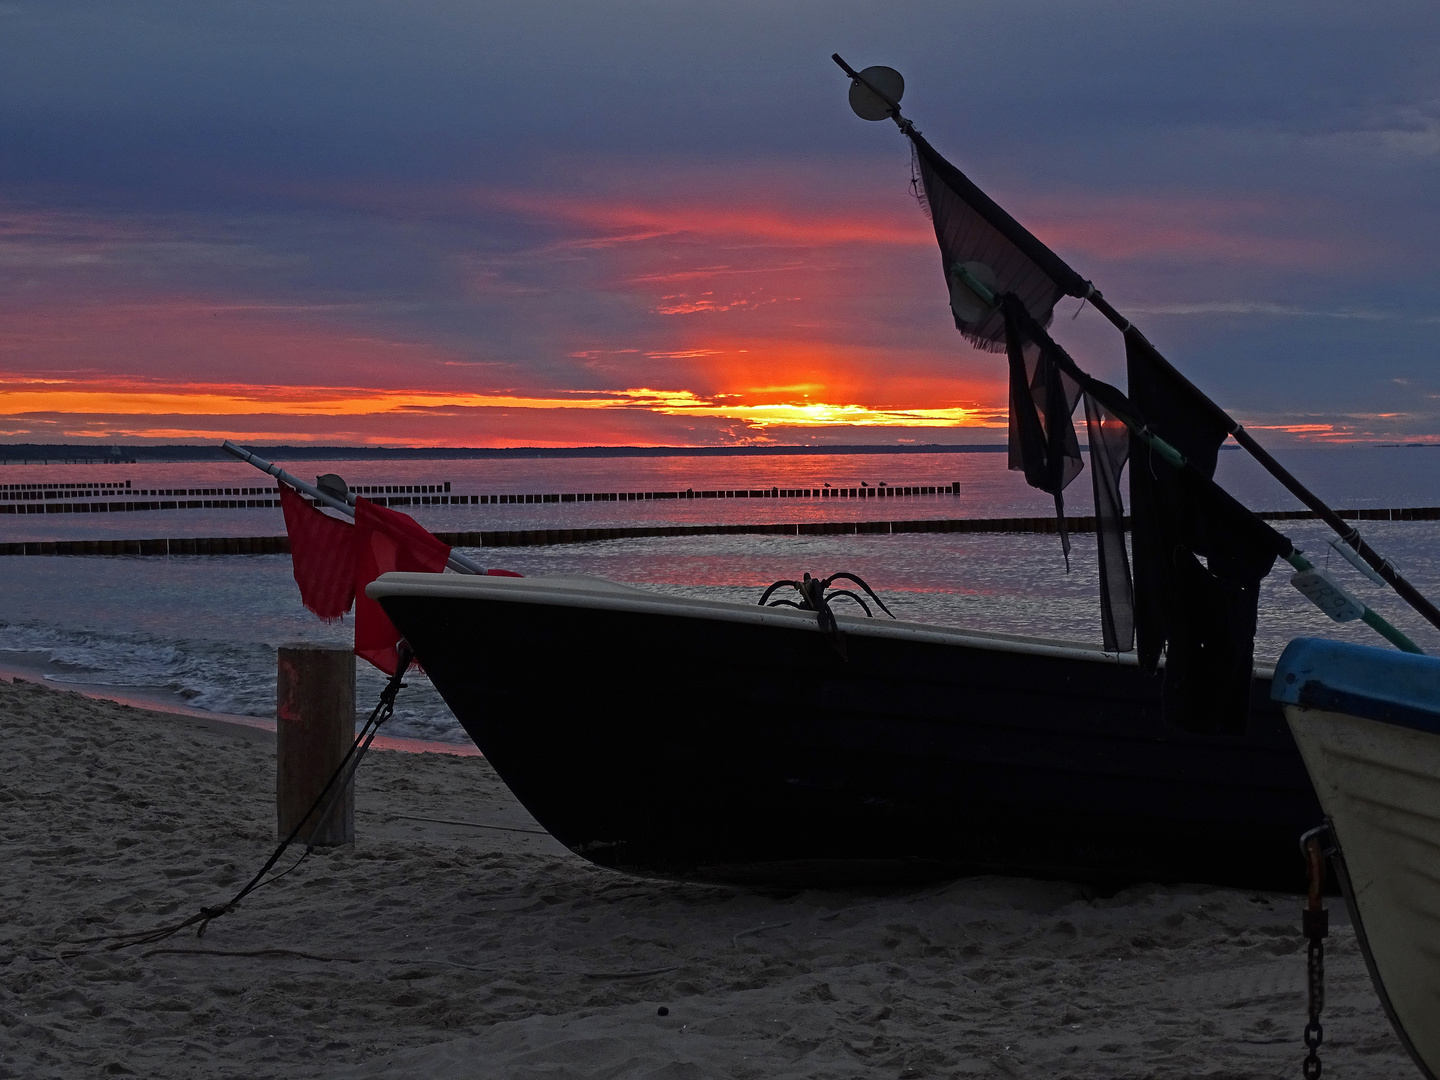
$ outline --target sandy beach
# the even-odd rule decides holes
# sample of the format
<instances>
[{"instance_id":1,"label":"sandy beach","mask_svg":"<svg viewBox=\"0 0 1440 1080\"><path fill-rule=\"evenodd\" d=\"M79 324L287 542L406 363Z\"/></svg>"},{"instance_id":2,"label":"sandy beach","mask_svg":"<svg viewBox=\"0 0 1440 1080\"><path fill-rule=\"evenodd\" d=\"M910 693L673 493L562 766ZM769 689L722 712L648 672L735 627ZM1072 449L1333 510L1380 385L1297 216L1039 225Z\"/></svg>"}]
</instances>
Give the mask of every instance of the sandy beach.
<instances>
[{"instance_id":1,"label":"sandy beach","mask_svg":"<svg viewBox=\"0 0 1440 1080\"><path fill-rule=\"evenodd\" d=\"M1274 1077L1300 1074L1305 959L1297 898L1196 887L1141 887L1099 898L1073 885L987 877L900 893L837 891L780 894L639 880L592 867L543 834L480 757L372 752L358 775L356 846L317 855L207 930L115 952L87 939L146 929L230 898L274 845L274 736L265 731L119 705L23 682L0 684L0 834L5 872L0 879L0 1078L92 1075L284 1077ZM1327 953L1326 1074L1390 1079L1414 1074L1375 998L1338 899Z\"/></svg>"}]
</instances>

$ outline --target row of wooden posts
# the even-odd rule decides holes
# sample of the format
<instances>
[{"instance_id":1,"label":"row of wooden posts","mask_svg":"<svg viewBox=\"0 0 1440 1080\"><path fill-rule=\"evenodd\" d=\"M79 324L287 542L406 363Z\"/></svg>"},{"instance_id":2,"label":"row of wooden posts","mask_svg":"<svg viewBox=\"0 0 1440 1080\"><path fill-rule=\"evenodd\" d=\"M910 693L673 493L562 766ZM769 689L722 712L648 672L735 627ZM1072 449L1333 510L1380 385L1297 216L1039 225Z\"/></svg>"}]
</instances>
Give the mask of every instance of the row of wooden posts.
<instances>
[{"instance_id":1,"label":"row of wooden posts","mask_svg":"<svg viewBox=\"0 0 1440 1080\"><path fill-rule=\"evenodd\" d=\"M636 502L746 498L763 499L888 498L961 494L961 484L844 487L735 489L624 492L467 495L450 493L450 483L429 485L356 486L351 491L385 507L527 504L560 504L594 502ZM278 490L272 488L118 489L103 491L44 489L15 485L16 491L0 490L0 514L47 514L104 513L197 509L258 509L279 507Z\"/></svg>"},{"instance_id":2,"label":"row of wooden posts","mask_svg":"<svg viewBox=\"0 0 1440 1080\"><path fill-rule=\"evenodd\" d=\"M1055 533L1059 527L1056 517L1032 517L953 519L941 518L898 521L771 523L641 526L591 528L438 532L434 535L454 547L483 548L541 546L642 538L737 534L766 535L835 535L925 533ZM129 555L133 556L289 554L290 548L287 536L216 537L122 540L28 541L0 542L0 555ZM1416 507L1412 508L1339 510L1340 518L1364 521L1409 521L1440 520L1440 507ZM1075 534L1095 531L1095 519L1091 515L1066 518L1067 529ZM1310 511L1276 511L1258 515L1269 520L1295 520L1314 519Z\"/></svg>"}]
</instances>

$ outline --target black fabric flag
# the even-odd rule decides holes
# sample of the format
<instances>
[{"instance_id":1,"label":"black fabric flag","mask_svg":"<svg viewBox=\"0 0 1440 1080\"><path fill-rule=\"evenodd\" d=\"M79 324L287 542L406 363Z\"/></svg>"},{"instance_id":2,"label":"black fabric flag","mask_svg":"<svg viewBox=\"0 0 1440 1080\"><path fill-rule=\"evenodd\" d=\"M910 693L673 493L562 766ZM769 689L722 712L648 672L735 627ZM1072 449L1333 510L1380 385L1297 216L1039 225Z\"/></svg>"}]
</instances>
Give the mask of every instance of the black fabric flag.
<instances>
[{"instance_id":1,"label":"black fabric flag","mask_svg":"<svg viewBox=\"0 0 1440 1080\"><path fill-rule=\"evenodd\" d=\"M1192 731L1242 733L1248 712L1260 581L1289 545L1280 535L1207 479L1213 476L1219 448L1228 434L1228 425L1217 407L1187 383L1137 332L1126 333L1129 400L1152 431L1179 450L1195 468L1176 471L1135 437L1131 449L1131 500L1138 658L1145 670L1156 671L1162 647L1166 655L1163 709L1167 721Z\"/></svg>"},{"instance_id":2,"label":"black fabric flag","mask_svg":"<svg viewBox=\"0 0 1440 1080\"><path fill-rule=\"evenodd\" d=\"M1063 491L1084 467L1071 416L1081 393L1077 381L1061 369L1057 355L1061 350L1030 318L1020 300L1007 294L1001 301L1009 364L1009 469L1023 472L1028 485L1053 495L1067 567L1070 547L1063 504Z\"/></svg>"},{"instance_id":3,"label":"black fabric flag","mask_svg":"<svg viewBox=\"0 0 1440 1080\"><path fill-rule=\"evenodd\" d=\"M977 347L997 353L1005 348L1005 323L999 308L982 301L965 283L955 269L962 266L995 295L1011 294L1021 302L1032 319L1043 328L1049 324L1055 303L1065 294L1083 298L1089 290L1089 284L913 131L908 131L942 257L942 269L951 293L951 305L957 328Z\"/></svg>"},{"instance_id":4,"label":"black fabric flag","mask_svg":"<svg viewBox=\"0 0 1440 1080\"><path fill-rule=\"evenodd\" d=\"M1198 731L1242 731L1248 712L1259 583L1290 544L1212 482L1219 447L1229 433L1229 422L1220 409L1193 388L1135 331L1126 330L1130 396L1086 376L1045 332L1060 296L1089 296L1090 285L910 128L915 163L939 246L956 326L977 348L1008 353L1010 373L1010 468L1023 471L1029 485L1053 494L1069 565L1062 492L1083 467L1071 415L1084 387L1096 507L1102 589L1102 626L1106 649L1125 650L1133 638L1141 665L1152 672L1166 654L1164 712L1168 721ZM1129 439L1134 583L1126 560L1119 478L1128 456L1118 418L1146 427L1182 452L1192 466L1176 470L1132 432Z\"/></svg>"},{"instance_id":5,"label":"black fabric flag","mask_svg":"<svg viewBox=\"0 0 1440 1080\"><path fill-rule=\"evenodd\" d=\"M1130 651L1134 644L1134 595L1124 536L1124 515L1120 484L1121 473L1128 459L1130 446L1128 427L1087 392L1084 397L1095 510L1100 582L1103 648L1110 652Z\"/></svg>"},{"instance_id":6,"label":"black fabric flag","mask_svg":"<svg viewBox=\"0 0 1440 1080\"><path fill-rule=\"evenodd\" d=\"M1084 467L1071 416L1078 398L1084 397L1094 492L1101 591L1102 635L1106 651L1129 651L1133 646L1133 592L1124 538L1124 517L1119 478L1129 456L1128 429L1112 410L1125 410L1125 397L1118 390L1084 375L1059 345L1030 318L1023 305L1011 296L1000 300L1006 322L1010 377L1010 469L1023 471L1030 486L1054 494L1062 543L1068 563L1069 546L1062 492ZM1092 392L1081 392L1080 378Z\"/></svg>"}]
</instances>

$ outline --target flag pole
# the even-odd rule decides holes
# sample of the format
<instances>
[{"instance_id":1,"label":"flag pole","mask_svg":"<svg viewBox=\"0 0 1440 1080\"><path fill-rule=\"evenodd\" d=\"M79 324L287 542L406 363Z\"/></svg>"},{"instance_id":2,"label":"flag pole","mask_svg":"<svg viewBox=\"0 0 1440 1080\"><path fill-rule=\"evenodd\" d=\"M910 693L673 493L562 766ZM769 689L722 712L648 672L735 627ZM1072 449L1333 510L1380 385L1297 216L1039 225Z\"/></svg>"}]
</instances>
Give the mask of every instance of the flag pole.
<instances>
[{"instance_id":1,"label":"flag pole","mask_svg":"<svg viewBox=\"0 0 1440 1080\"><path fill-rule=\"evenodd\" d=\"M230 455L276 478L317 502L342 513L353 519L355 515L354 505L349 502L338 498L296 477L278 466L263 459L229 440L225 440L220 448ZM452 550L446 565L458 573L484 575L487 571L478 564Z\"/></svg>"},{"instance_id":2,"label":"flag pole","mask_svg":"<svg viewBox=\"0 0 1440 1080\"><path fill-rule=\"evenodd\" d=\"M1435 627L1440 628L1440 610L1364 540L1355 526L1347 525L1341 517L1286 469L1250 435L1248 431L1169 362L1128 319L1121 315L1088 280L1084 298L1124 335L1134 334L1173 377L1213 410L1232 438L1293 495L1321 519L1375 571L1408 604ZM836 53L831 57L851 79L863 85L889 107L892 118L904 134L911 135L914 129L910 121L901 117L899 104L856 71Z\"/></svg>"},{"instance_id":3,"label":"flag pole","mask_svg":"<svg viewBox=\"0 0 1440 1080\"><path fill-rule=\"evenodd\" d=\"M253 454L229 440L222 442L222 450L234 457L249 464L273 476L316 501L345 514L353 519L355 510L350 504L331 495L289 473L281 468Z\"/></svg>"}]
</instances>

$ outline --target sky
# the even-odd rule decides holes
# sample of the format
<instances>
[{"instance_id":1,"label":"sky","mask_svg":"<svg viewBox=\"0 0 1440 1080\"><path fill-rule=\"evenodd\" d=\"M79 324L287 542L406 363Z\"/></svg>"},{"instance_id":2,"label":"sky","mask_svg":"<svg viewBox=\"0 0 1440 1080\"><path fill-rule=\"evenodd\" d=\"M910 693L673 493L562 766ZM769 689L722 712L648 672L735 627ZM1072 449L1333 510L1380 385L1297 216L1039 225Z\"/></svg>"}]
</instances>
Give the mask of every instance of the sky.
<instances>
[{"instance_id":1,"label":"sky","mask_svg":"<svg viewBox=\"0 0 1440 1080\"><path fill-rule=\"evenodd\" d=\"M1005 358L971 349L954 329L932 227L911 194L908 145L892 123L857 119L830 53L904 73L904 110L930 141L1080 272L1202 388L1270 445L1440 441L1440 7L1432 3L1198 2L749 3L382 1L193 2L0 2L0 442L207 442L494 446L997 442L1006 434ZM1122 339L1092 309L1064 299L1051 331L1093 374L1124 384Z\"/></svg>"}]
</instances>

